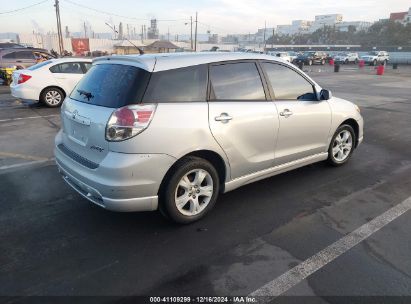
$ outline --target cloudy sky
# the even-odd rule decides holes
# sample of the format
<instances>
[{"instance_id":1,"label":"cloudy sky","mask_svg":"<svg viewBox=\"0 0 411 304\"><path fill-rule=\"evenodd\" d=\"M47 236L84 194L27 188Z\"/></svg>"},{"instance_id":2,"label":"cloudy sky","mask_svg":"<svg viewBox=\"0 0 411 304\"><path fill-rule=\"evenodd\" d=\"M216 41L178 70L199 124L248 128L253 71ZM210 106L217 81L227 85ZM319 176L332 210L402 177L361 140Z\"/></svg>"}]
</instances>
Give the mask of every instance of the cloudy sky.
<instances>
[{"instance_id":1,"label":"cloudy sky","mask_svg":"<svg viewBox=\"0 0 411 304\"><path fill-rule=\"evenodd\" d=\"M139 29L143 23L148 25L148 19L155 17L160 20L159 24L160 32L165 33L169 30L173 34L178 33L182 34L189 33L189 28L185 23L197 10L199 13L199 33L205 33L208 29L213 33L223 34L232 33L253 33L258 28L263 28L266 20L268 28L279 24L287 24L296 19L313 20L315 15L335 13L342 13L345 21L355 21L360 20L373 21L388 17L390 12L407 11L411 4L411 0L305 0L182 0L60 0L62 25L69 26L70 31L81 31L83 22L90 24L95 32L108 32L107 28L103 23L108 22L117 24L121 21ZM55 30L55 13L53 5L54 0L45 0L40 4L24 10L8 13L9 11L21 8L41 2L43 0L17 0L11 1L1 0L0 11L0 32L13 32L28 33L34 30L46 32Z\"/></svg>"}]
</instances>

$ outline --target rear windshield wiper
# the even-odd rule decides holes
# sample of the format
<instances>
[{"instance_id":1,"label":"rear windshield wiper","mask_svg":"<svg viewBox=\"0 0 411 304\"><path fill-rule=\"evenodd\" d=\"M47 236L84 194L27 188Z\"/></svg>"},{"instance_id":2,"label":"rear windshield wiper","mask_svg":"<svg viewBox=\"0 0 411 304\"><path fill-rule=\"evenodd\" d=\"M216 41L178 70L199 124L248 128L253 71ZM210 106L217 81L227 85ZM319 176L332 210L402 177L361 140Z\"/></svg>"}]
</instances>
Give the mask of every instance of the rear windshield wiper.
<instances>
[{"instance_id":1,"label":"rear windshield wiper","mask_svg":"<svg viewBox=\"0 0 411 304\"><path fill-rule=\"evenodd\" d=\"M95 96L90 92L89 92L82 90L77 90L77 92L81 95L79 96L84 95L85 97L85 99L86 97L88 101L91 101L89 100Z\"/></svg>"}]
</instances>

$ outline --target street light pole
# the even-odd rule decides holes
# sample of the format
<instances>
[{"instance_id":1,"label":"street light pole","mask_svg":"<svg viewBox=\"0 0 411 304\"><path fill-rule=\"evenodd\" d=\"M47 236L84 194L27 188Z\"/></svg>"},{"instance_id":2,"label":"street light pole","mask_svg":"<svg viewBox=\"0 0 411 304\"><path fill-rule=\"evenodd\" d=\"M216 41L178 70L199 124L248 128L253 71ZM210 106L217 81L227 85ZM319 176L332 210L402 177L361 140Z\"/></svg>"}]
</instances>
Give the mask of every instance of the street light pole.
<instances>
[{"instance_id":1,"label":"street light pole","mask_svg":"<svg viewBox=\"0 0 411 304\"><path fill-rule=\"evenodd\" d=\"M59 47L60 55L62 55L64 50L63 40L62 36L61 23L59 7L59 0L55 0L55 4L54 4L56 11L57 28L58 36Z\"/></svg>"},{"instance_id":2,"label":"street light pole","mask_svg":"<svg viewBox=\"0 0 411 304\"><path fill-rule=\"evenodd\" d=\"M197 36L198 20L198 12L196 12L195 25L195 37L194 50L196 53L197 49Z\"/></svg>"},{"instance_id":3,"label":"street light pole","mask_svg":"<svg viewBox=\"0 0 411 304\"><path fill-rule=\"evenodd\" d=\"M193 19L191 15L190 17L190 36L191 50L193 50Z\"/></svg>"}]
</instances>

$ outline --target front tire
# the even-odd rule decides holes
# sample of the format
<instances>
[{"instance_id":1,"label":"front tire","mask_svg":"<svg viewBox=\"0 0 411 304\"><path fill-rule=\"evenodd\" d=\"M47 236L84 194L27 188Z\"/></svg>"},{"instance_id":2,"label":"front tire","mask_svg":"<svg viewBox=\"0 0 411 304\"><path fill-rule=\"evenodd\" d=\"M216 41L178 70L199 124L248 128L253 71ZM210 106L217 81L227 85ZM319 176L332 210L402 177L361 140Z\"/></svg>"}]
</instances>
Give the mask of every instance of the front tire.
<instances>
[{"instance_id":1,"label":"front tire","mask_svg":"<svg viewBox=\"0 0 411 304\"><path fill-rule=\"evenodd\" d=\"M206 160L196 157L188 157L177 163L169 177L165 182L164 188L160 194L160 210L163 215L177 223L184 224L188 224L198 220L205 216L213 207L218 197L220 183L218 173L212 164Z\"/></svg>"},{"instance_id":2,"label":"front tire","mask_svg":"<svg viewBox=\"0 0 411 304\"><path fill-rule=\"evenodd\" d=\"M355 133L353 129L350 125L341 125L336 131L331 141L328 151L328 163L334 166L339 166L343 165L348 162L353 152L355 147L356 137Z\"/></svg>"},{"instance_id":3,"label":"front tire","mask_svg":"<svg viewBox=\"0 0 411 304\"><path fill-rule=\"evenodd\" d=\"M43 103L48 107L60 107L64 100L64 94L62 90L58 88L52 87L51 88L47 88L41 93L40 100Z\"/></svg>"}]
</instances>

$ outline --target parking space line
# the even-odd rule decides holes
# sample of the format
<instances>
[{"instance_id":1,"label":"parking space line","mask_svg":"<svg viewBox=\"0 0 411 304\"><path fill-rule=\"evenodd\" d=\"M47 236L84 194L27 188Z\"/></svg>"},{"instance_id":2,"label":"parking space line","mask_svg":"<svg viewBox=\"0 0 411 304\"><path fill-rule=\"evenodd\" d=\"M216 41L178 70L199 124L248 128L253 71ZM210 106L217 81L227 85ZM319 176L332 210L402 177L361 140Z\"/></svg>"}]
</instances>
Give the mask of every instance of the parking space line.
<instances>
[{"instance_id":1,"label":"parking space line","mask_svg":"<svg viewBox=\"0 0 411 304\"><path fill-rule=\"evenodd\" d=\"M8 152L0 152L0 157L17 158L21 159L30 160L41 161L48 160L48 159L43 157L39 157L28 155L21 154Z\"/></svg>"},{"instance_id":2,"label":"parking space line","mask_svg":"<svg viewBox=\"0 0 411 304\"><path fill-rule=\"evenodd\" d=\"M283 274L251 293L250 296L262 296L259 302L267 302L287 291L311 275L349 250L366 239L379 230L403 214L411 209L411 196L405 200L352 232L337 241Z\"/></svg>"},{"instance_id":3,"label":"parking space line","mask_svg":"<svg viewBox=\"0 0 411 304\"><path fill-rule=\"evenodd\" d=\"M49 161L53 161L54 159L55 158L50 158L48 159L38 160L34 161L21 163L10 165L8 165L0 166L0 171L9 169L16 168L33 165L35 164L44 163Z\"/></svg>"},{"instance_id":4,"label":"parking space line","mask_svg":"<svg viewBox=\"0 0 411 304\"><path fill-rule=\"evenodd\" d=\"M4 119L0 119L0 122L8 122L12 121L28 119L45 118L60 116L60 114L51 114L53 115L36 116L22 117L16 118Z\"/></svg>"}]
</instances>

